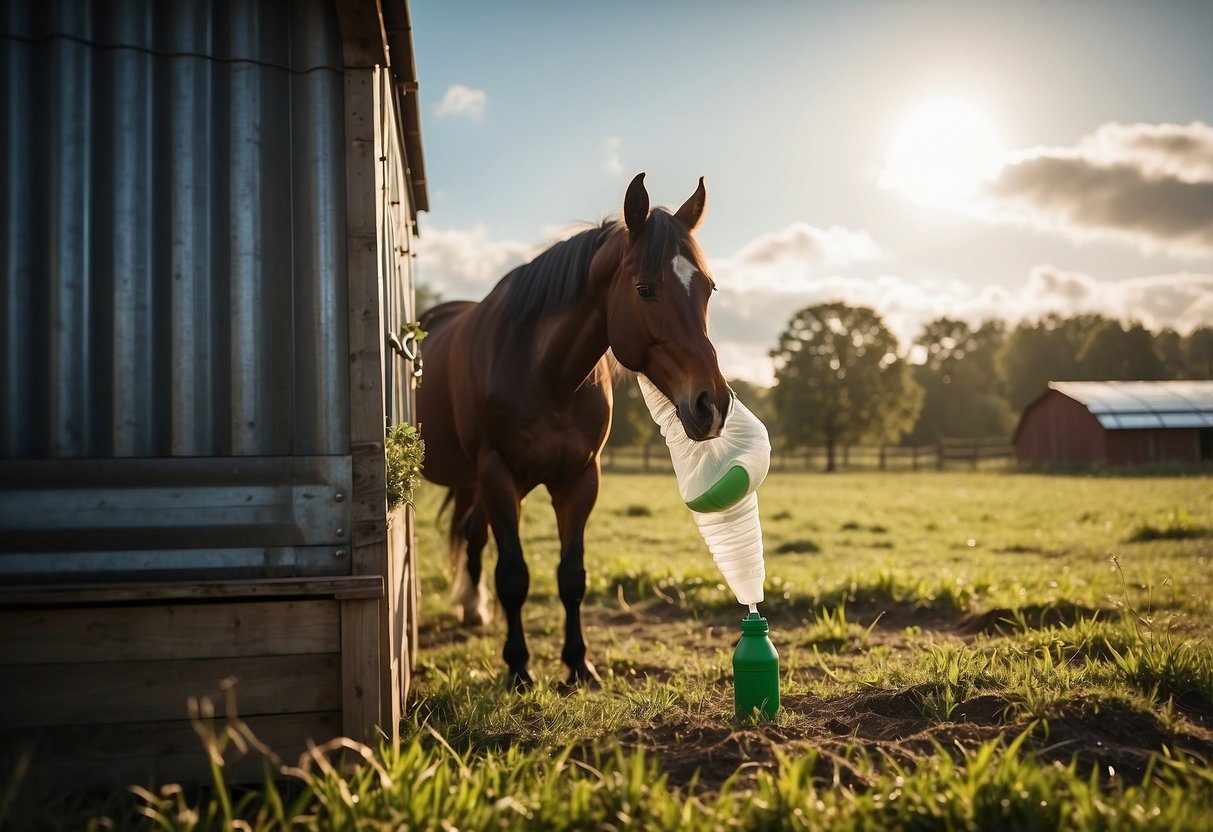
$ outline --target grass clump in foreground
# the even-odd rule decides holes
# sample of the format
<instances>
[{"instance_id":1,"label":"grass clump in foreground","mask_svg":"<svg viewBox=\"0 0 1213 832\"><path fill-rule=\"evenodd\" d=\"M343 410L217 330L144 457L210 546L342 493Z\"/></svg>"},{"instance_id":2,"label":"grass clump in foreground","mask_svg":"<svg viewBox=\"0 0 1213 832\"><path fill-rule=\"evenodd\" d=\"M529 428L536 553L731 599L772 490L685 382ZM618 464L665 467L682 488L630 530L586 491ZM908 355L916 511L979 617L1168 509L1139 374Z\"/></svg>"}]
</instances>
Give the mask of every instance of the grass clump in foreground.
<instances>
[{"instance_id":1,"label":"grass clump in foreground","mask_svg":"<svg viewBox=\"0 0 1213 832\"><path fill-rule=\"evenodd\" d=\"M157 791L135 788L125 806L73 828L188 830L242 829L257 832L276 830L583 829L629 827L660 830L757 829L1016 829L1061 830L1201 828L1213 799L1213 776L1206 767L1163 755L1154 760L1142 782L1102 781L1096 772L1083 777L1074 764L1048 763L1026 750L1027 732L1007 741L995 739L963 752L938 747L912 761L899 761L850 747L827 755L815 749L779 756L778 764L745 786L734 776L712 794L692 795L671 785L656 760L641 750L579 754L570 749L520 748L459 752L434 730L414 724L412 736L395 748L385 744L377 750L343 739L306 753L296 766L285 766L268 755L266 784L254 791L235 790L226 784L222 758L234 748L257 748L246 727L235 723L213 738L214 787L199 795L171 785ZM0 812L0 825L28 820L10 800ZM334 757L343 753L347 764L335 764Z\"/></svg>"}]
</instances>

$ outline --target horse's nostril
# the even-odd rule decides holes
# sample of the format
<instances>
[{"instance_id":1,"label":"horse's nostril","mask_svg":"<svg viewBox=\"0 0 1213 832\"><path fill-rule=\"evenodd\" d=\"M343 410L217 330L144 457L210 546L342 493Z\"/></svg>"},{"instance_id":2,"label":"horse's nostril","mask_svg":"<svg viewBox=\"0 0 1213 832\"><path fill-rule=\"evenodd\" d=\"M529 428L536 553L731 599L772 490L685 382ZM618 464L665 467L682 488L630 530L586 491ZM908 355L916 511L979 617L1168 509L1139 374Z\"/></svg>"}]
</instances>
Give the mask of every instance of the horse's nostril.
<instances>
[{"instance_id":1,"label":"horse's nostril","mask_svg":"<svg viewBox=\"0 0 1213 832\"><path fill-rule=\"evenodd\" d=\"M711 419L713 416L713 405L710 393L706 389L696 397L694 406L696 416L701 419Z\"/></svg>"}]
</instances>

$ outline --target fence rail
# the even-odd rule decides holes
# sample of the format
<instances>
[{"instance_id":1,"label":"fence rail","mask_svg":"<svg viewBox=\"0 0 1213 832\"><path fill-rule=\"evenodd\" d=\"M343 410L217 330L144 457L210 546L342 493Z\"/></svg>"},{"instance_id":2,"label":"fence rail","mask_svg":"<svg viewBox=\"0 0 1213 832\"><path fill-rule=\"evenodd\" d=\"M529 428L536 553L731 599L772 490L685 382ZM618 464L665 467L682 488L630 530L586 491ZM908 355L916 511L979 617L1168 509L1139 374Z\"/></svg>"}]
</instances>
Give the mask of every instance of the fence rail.
<instances>
[{"instance_id":1,"label":"fence rail","mask_svg":"<svg viewBox=\"0 0 1213 832\"><path fill-rule=\"evenodd\" d=\"M1016 459L1015 447L1000 439L946 439L938 443L918 446L839 446L835 448L835 462L837 470L956 470L960 469L987 470L1014 466ZM669 455L663 444L651 443L643 447L605 448L602 458L603 468L611 471L644 472L672 471ZM771 470L785 472L826 470L828 457L826 447L778 448L772 451Z\"/></svg>"}]
</instances>

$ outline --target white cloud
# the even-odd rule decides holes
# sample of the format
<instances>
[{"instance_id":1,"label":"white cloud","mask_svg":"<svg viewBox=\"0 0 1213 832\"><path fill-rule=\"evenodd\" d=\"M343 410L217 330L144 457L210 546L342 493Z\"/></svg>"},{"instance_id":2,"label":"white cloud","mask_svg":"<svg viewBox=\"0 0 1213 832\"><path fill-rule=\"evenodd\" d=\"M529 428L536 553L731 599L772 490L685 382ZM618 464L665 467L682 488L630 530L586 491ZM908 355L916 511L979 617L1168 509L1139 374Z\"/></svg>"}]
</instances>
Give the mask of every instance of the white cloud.
<instances>
[{"instance_id":1,"label":"white cloud","mask_svg":"<svg viewBox=\"0 0 1213 832\"><path fill-rule=\"evenodd\" d=\"M1150 176L1171 176L1187 182L1213 182L1213 126L1197 122L1187 125L1138 123L1129 125L1114 123L1105 124L1081 142L1080 149L1089 157L1106 164L1130 161Z\"/></svg>"},{"instance_id":2,"label":"white cloud","mask_svg":"<svg viewBox=\"0 0 1213 832\"><path fill-rule=\"evenodd\" d=\"M605 165L606 169L612 174L619 175L624 172L624 168L621 156L621 137L610 137L605 142L607 153Z\"/></svg>"},{"instance_id":3,"label":"white cloud","mask_svg":"<svg viewBox=\"0 0 1213 832\"><path fill-rule=\"evenodd\" d=\"M440 118L450 115L461 115L476 119L483 117L487 103L487 96L484 90L470 88L461 84L454 84L447 88L442 100L435 110L435 115Z\"/></svg>"},{"instance_id":4,"label":"white cloud","mask_svg":"<svg viewBox=\"0 0 1213 832\"><path fill-rule=\"evenodd\" d=\"M1081 239L1101 237L1130 241L1146 252L1164 251L1182 257L1198 257L1213 252L1213 127L1195 121L1188 125L1160 124L1105 124L1073 147L1037 147L1013 154L987 187L986 195L991 201L978 211L989 219L1019 221Z\"/></svg>"},{"instance_id":5,"label":"white cloud","mask_svg":"<svg viewBox=\"0 0 1213 832\"><path fill-rule=\"evenodd\" d=\"M713 273L741 279L751 289L768 289L778 291L794 291L812 286L814 276L822 266L843 266L853 263L879 259L884 253L868 233L838 226L822 229L803 223L794 223L779 231L766 233L745 245L733 256L713 263Z\"/></svg>"},{"instance_id":6,"label":"white cloud","mask_svg":"<svg viewBox=\"0 0 1213 832\"><path fill-rule=\"evenodd\" d=\"M447 300L465 299L479 300L510 270L532 258L542 247L508 240L491 240L482 224L468 229L440 229L424 227L415 244L417 253L418 281L441 294Z\"/></svg>"}]
</instances>

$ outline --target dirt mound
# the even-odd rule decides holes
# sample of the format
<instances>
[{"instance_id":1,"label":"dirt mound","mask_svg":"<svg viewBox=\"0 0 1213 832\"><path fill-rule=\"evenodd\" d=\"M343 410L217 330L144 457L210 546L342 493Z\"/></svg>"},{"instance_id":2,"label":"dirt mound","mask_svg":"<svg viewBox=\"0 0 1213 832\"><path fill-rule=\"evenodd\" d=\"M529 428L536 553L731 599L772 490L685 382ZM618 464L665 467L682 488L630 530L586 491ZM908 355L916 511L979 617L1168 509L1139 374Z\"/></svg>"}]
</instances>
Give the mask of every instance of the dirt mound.
<instances>
[{"instance_id":1,"label":"dirt mound","mask_svg":"<svg viewBox=\"0 0 1213 832\"><path fill-rule=\"evenodd\" d=\"M1026 751L1065 763L1075 760L1084 775L1095 769L1137 783L1144 774L1150 756L1166 747L1198 759L1213 759L1213 732L1200 726L1168 727L1155 716L1123 704L1080 699L1067 702L1045 721L1034 722L1014 716L1012 701L994 694L975 695L958 706L951 722L933 722L923 715L920 702L923 691L913 688L899 691L871 690L829 700L808 696L787 696L781 704L790 718L769 724L695 721L661 722L628 731L620 736L622 746L646 750L658 758L672 785L714 792L735 774L742 786L762 769L776 769L781 755L794 756L810 748L819 752L818 776L854 785L863 781L849 761L854 750L864 750L872 759L889 758L904 764L938 753L958 754L1000 737L1008 741L1026 731L1032 731Z\"/></svg>"},{"instance_id":2,"label":"dirt mound","mask_svg":"<svg viewBox=\"0 0 1213 832\"><path fill-rule=\"evenodd\" d=\"M1088 619L1096 615L1106 619L1119 613L1113 610L1093 608L1081 605L1030 605L1015 610L1008 608L996 608L962 617L954 626L956 632L967 635L985 634L990 635L1010 634L1020 630L1020 620L1029 628L1039 629L1071 625L1080 619Z\"/></svg>"}]
</instances>

